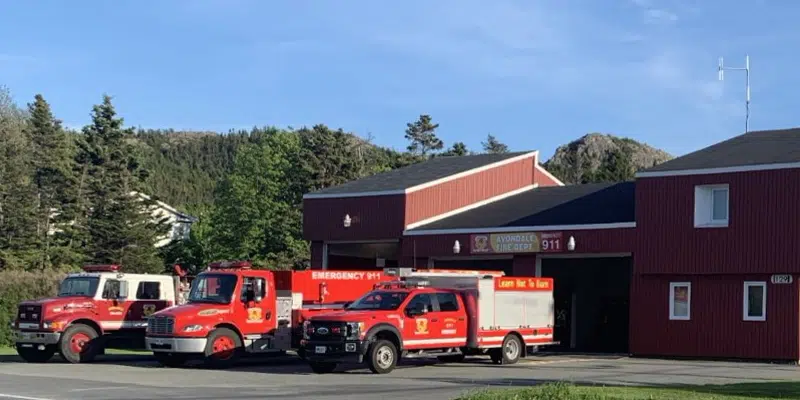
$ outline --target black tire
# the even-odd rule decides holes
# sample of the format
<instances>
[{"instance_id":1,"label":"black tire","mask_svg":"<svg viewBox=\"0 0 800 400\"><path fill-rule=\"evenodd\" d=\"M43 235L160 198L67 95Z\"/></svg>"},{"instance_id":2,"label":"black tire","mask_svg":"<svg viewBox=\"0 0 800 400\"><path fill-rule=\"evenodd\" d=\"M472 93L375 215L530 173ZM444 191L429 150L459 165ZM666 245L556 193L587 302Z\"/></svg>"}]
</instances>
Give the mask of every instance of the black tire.
<instances>
[{"instance_id":1,"label":"black tire","mask_svg":"<svg viewBox=\"0 0 800 400\"><path fill-rule=\"evenodd\" d=\"M437 358L440 362L447 363L460 363L464 361L465 357L463 353L461 354L448 355L442 356L438 356Z\"/></svg>"},{"instance_id":2,"label":"black tire","mask_svg":"<svg viewBox=\"0 0 800 400\"><path fill-rule=\"evenodd\" d=\"M53 346L46 346L44 350L38 350L38 345L32 345L35 347L23 347L19 344L17 344L16 347L18 355L26 362L35 363L44 363L49 361L54 355L56 351Z\"/></svg>"},{"instance_id":3,"label":"black tire","mask_svg":"<svg viewBox=\"0 0 800 400\"><path fill-rule=\"evenodd\" d=\"M98 354L102 352L102 344L99 343L99 333L93 328L84 324L76 324L68 327L64 332L58 345L58 350L60 355L63 360L69 363L88 363L93 361Z\"/></svg>"},{"instance_id":4,"label":"black tire","mask_svg":"<svg viewBox=\"0 0 800 400\"><path fill-rule=\"evenodd\" d=\"M395 369L398 361L398 352L396 346L391 342L387 340L376 340L370 347L368 352L367 365L372 372L376 374L385 374L390 372Z\"/></svg>"},{"instance_id":5,"label":"black tire","mask_svg":"<svg viewBox=\"0 0 800 400\"><path fill-rule=\"evenodd\" d=\"M524 345L517 335L509 334L504 339L502 347L498 349L492 349L490 356L492 362L496 364L509 365L517 363L521 357L524 347Z\"/></svg>"},{"instance_id":6,"label":"black tire","mask_svg":"<svg viewBox=\"0 0 800 400\"><path fill-rule=\"evenodd\" d=\"M319 374L325 374L333 372L337 368L337 363L329 362L309 362L309 365L314 373Z\"/></svg>"},{"instance_id":7,"label":"black tire","mask_svg":"<svg viewBox=\"0 0 800 400\"><path fill-rule=\"evenodd\" d=\"M222 369L228 368L232 366L237 362L241 355L243 343L241 339L237 333L230 329L226 328L216 328L208 336L208 341L204 353L204 365L208 367ZM215 351L215 343L222 344L218 342L222 342L227 345L232 343L233 349L228 349L222 353Z\"/></svg>"},{"instance_id":8,"label":"black tire","mask_svg":"<svg viewBox=\"0 0 800 400\"><path fill-rule=\"evenodd\" d=\"M178 368L182 367L186 364L188 360L188 356L184 354L178 353L153 352L154 356L158 363L165 367L174 368Z\"/></svg>"}]
</instances>

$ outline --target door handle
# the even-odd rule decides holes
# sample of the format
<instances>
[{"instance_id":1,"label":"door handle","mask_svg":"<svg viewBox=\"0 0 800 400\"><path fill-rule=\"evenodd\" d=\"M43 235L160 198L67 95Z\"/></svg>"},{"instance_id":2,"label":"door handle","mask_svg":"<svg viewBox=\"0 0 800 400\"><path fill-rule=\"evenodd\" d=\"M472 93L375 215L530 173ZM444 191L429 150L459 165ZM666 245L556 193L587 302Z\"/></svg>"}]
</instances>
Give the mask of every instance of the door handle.
<instances>
[{"instance_id":1,"label":"door handle","mask_svg":"<svg viewBox=\"0 0 800 400\"><path fill-rule=\"evenodd\" d=\"M430 320L432 321L430 322L438 322L438 318L434 318Z\"/></svg>"},{"instance_id":2,"label":"door handle","mask_svg":"<svg viewBox=\"0 0 800 400\"><path fill-rule=\"evenodd\" d=\"M466 319L464 317L460 317L459 316L458 321L463 321Z\"/></svg>"}]
</instances>

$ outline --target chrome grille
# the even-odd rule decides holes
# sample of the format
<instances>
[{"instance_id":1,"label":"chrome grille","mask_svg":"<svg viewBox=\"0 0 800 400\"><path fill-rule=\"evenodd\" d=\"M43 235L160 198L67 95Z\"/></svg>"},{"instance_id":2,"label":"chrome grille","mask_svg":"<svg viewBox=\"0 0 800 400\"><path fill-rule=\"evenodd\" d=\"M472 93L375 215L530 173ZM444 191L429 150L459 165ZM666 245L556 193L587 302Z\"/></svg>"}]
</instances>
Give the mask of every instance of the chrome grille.
<instances>
[{"instance_id":1,"label":"chrome grille","mask_svg":"<svg viewBox=\"0 0 800 400\"><path fill-rule=\"evenodd\" d=\"M346 323L329 321L315 321L310 324L313 330L309 338L314 341L325 342L339 342L344 340L346 332Z\"/></svg>"},{"instance_id":2,"label":"chrome grille","mask_svg":"<svg viewBox=\"0 0 800 400\"><path fill-rule=\"evenodd\" d=\"M171 335L174 330L174 318L168 317L158 316L160 317L152 317L148 319L148 325L147 332L151 334L162 335Z\"/></svg>"},{"instance_id":3,"label":"chrome grille","mask_svg":"<svg viewBox=\"0 0 800 400\"><path fill-rule=\"evenodd\" d=\"M24 323L37 323L41 321L41 317L42 306L38 305L20 305L18 309L18 315L17 315L19 322Z\"/></svg>"}]
</instances>

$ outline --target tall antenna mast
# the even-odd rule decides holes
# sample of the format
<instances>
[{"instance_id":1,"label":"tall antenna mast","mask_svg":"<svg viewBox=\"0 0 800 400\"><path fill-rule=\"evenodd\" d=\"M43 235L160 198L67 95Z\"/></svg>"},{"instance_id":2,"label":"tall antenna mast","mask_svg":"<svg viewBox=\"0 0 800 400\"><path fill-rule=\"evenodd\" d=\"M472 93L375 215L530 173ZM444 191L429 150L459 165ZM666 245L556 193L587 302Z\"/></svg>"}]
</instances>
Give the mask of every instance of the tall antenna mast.
<instances>
[{"instance_id":1,"label":"tall antenna mast","mask_svg":"<svg viewBox=\"0 0 800 400\"><path fill-rule=\"evenodd\" d=\"M724 70L742 70L746 72L746 112L745 133L749 132L750 103L750 60L749 55L745 55L745 67L734 68L732 67L724 67L722 57L719 58L718 75L720 81L724 81Z\"/></svg>"}]
</instances>

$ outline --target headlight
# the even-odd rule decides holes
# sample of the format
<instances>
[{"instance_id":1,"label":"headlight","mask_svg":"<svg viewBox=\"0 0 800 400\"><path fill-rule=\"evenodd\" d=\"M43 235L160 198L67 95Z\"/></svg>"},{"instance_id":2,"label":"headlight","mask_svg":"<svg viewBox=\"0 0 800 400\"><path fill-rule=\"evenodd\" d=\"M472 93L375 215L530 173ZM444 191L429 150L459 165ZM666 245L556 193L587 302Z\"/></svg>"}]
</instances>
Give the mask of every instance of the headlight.
<instances>
[{"instance_id":1,"label":"headlight","mask_svg":"<svg viewBox=\"0 0 800 400\"><path fill-rule=\"evenodd\" d=\"M44 321L42 324L43 329L54 330L59 330L63 328L66 322L62 321Z\"/></svg>"},{"instance_id":2,"label":"headlight","mask_svg":"<svg viewBox=\"0 0 800 400\"><path fill-rule=\"evenodd\" d=\"M185 332L195 332L203 330L203 326L201 325L188 325L190 326L186 326L183 330Z\"/></svg>"},{"instance_id":3,"label":"headlight","mask_svg":"<svg viewBox=\"0 0 800 400\"><path fill-rule=\"evenodd\" d=\"M309 320L305 320L302 325L302 334L304 339L310 339L310 331L309 333L310 326L310 322Z\"/></svg>"},{"instance_id":4,"label":"headlight","mask_svg":"<svg viewBox=\"0 0 800 400\"><path fill-rule=\"evenodd\" d=\"M350 338L358 338L360 335L364 330L364 323L362 322L348 322L347 325L347 337Z\"/></svg>"}]
</instances>

